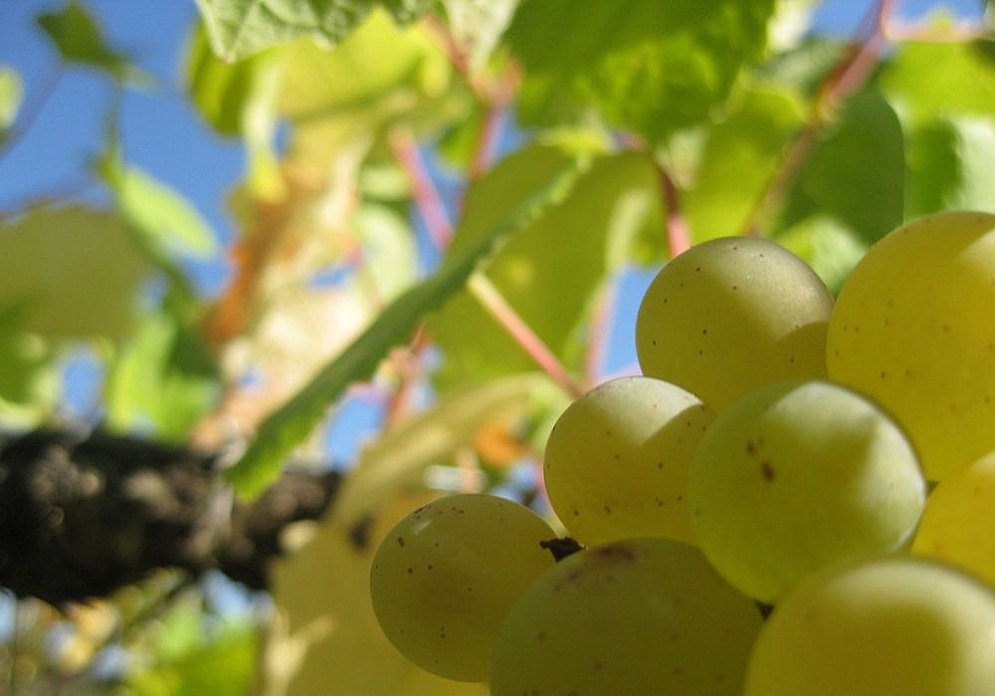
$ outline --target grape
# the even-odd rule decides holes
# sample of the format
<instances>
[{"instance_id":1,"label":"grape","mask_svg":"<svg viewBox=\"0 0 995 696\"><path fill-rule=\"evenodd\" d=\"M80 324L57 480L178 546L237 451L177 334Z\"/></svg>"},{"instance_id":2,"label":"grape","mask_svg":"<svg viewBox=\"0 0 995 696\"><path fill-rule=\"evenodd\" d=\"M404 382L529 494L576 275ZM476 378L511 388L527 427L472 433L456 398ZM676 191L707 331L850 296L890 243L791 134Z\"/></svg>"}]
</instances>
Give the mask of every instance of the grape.
<instances>
[{"instance_id":1,"label":"grape","mask_svg":"<svg viewBox=\"0 0 995 696\"><path fill-rule=\"evenodd\" d=\"M502 627L494 653L491 684L492 696L520 696L524 694L693 694L697 696L740 695L749 651L763 621L754 603L722 582L695 547L674 540L650 538L615 542L573 554L542 575L512 607Z\"/></svg>"},{"instance_id":2,"label":"grape","mask_svg":"<svg viewBox=\"0 0 995 696\"><path fill-rule=\"evenodd\" d=\"M648 287L638 311L635 340L642 373L680 385L720 412L748 393L764 385L788 378L812 379L825 377L825 333L834 300L818 276L800 259L776 243L762 238L716 238L687 250L664 267Z\"/></svg>"},{"instance_id":3,"label":"grape","mask_svg":"<svg viewBox=\"0 0 995 696\"><path fill-rule=\"evenodd\" d=\"M748 669L746 696L964 696L991 694L995 688L995 594L971 578L941 564L905 557L893 557L817 574L803 582L774 611L759 636Z\"/></svg>"},{"instance_id":4,"label":"grape","mask_svg":"<svg viewBox=\"0 0 995 696\"><path fill-rule=\"evenodd\" d=\"M491 652L501 621L515 599L531 582L554 563L552 556L539 543L556 535L540 517L522 505L494 496L479 494L463 494L443 497L414 511L395 526L377 549L371 571L371 594L375 614L386 636L404 656L424 669L447 678L464 681L483 681L488 678Z\"/></svg>"},{"instance_id":5,"label":"grape","mask_svg":"<svg viewBox=\"0 0 995 696\"><path fill-rule=\"evenodd\" d=\"M931 492L912 547L913 553L939 558L972 572L995 586L995 497L995 451L970 466L946 479Z\"/></svg>"},{"instance_id":6,"label":"grape","mask_svg":"<svg viewBox=\"0 0 995 696\"><path fill-rule=\"evenodd\" d=\"M647 377L622 377L603 383L572 403L555 423L546 445L544 461L544 481L552 507L573 537L589 545L625 538L659 536L692 541L686 497L688 467L696 445L715 414L695 396L672 384Z\"/></svg>"},{"instance_id":7,"label":"grape","mask_svg":"<svg viewBox=\"0 0 995 696\"><path fill-rule=\"evenodd\" d=\"M771 604L806 575L835 561L893 551L910 541L925 502L925 486L913 449L897 426L870 401L841 386L822 381L788 381L765 387L719 416L701 441L690 468L689 495L694 533L701 549L724 578L743 592Z\"/></svg>"},{"instance_id":8,"label":"grape","mask_svg":"<svg viewBox=\"0 0 995 696\"><path fill-rule=\"evenodd\" d=\"M831 378L866 393L881 403L907 430L919 454L928 479L938 481L995 449L995 318L995 215L970 212L946 212L923 218L895 230L871 248L844 283L828 331L828 371Z\"/></svg>"}]
</instances>

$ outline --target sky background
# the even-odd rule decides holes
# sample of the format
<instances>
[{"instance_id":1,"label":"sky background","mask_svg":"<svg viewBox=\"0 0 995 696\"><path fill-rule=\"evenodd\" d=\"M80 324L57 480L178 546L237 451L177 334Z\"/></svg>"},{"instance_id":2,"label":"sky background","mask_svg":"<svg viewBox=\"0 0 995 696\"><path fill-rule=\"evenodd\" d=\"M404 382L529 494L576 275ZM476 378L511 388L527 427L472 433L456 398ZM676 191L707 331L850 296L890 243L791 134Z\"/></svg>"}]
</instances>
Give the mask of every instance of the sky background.
<instances>
[{"instance_id":1,"label":"sky background","mask_svg":"<svg viewBox=\"0 0 995 696\"><path fill-rule=\"evenodd\" d=\"M182 91L185 39L198 14L193 0L89 0L84 4L97 16L109 44L129 55L136 64L156 79L154 88L126 91L121 122L125 160L178 190L201 211L222 243L231 240L234 231L224 206L229 191L242 175L244 163L240 141L219 138L204 124ZM59 9L61 2L44 0L0 0L0 64L14 67L21 75L25 94L15 130L32 117L31 127L0 155L0 212L13 210L38 197L70 193L99 201L104 194L84 176L87 160L99 151L105 115L111 104L111 87L106 79L89 70L71 69L55 84L59 59L34 20L37 13ZM814 32L849 36L874 0L828 0L820 4L814 16ZM616 315L616 335L631 337L639 298L652 273L626 276L620 292L621 302ZM944 6L962 14L978 14L981 0L901 0L897 12L908 20ZM69 364L70 400L91 401L100 377L85 358ZM221 289L227 272L224 259L192 267L196 284L208 295ZM617 371L635 362L630 340L615 343L610 351L608 372Z\"/></svg>"}]
</instances>

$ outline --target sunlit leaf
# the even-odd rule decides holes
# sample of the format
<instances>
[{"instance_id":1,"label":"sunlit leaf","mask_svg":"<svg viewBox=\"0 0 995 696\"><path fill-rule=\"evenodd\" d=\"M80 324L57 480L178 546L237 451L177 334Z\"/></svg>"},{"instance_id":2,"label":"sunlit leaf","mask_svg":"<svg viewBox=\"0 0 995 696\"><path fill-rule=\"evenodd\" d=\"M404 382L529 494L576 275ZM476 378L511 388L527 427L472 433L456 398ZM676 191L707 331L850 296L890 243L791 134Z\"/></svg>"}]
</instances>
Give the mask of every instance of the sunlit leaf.
<instances>
[{"instance_id":1,"label":"sunlit leaf","mask_svg":"<svg viewBox=\"0 0 995 696\"><path fill-rule=\"evenodd\" d=\"M197 337L181 326L170 316L160 313L149 316L124 346L110 367L104 398L107 426L113 430L146 432L164 440L183 441L191 428L215 401L218 389L216 367Z\"/></svg>"},{"instance_id":2,"label":"sunlit leaf","mask_svg":"<svg viewBox=\"0 0 995 696\"><path fill-rule=\"evenodd\" d=\"M357 543L355 531L334 518L323 522L309 543L278 563L274 569L273 595L277 610L277 631L272 632L266 656L267 693L285 693L272 687L288 682L286 696L312 696L319 694L406 696L485 696L490 691L485 684L460 682L433 675L416 666L397 651L384 635L374 615L369 590L369 576L374 551L385 534L400 518L438 495L423 492L416 495L395 496L379 508L361 543Z\"/></svg>"},{"instance_id":3,"label":"sunlit leaf","mask_svg":"<svg viewBox=\"0 0 995 696\"><path fill-rule=\"evenodd\" d=\"M139 168L118 163L107 159L101 169L106 181L114 193L122 216L148 246L156 250L156 256L168 256L180 255L192 258L203 259L209 258L217 252L217 242L208 223L192 204L173 188L155 179Z\"/></svg>"},{"instance_id":4,"label":"sunlit leaf","mask_svg":"<svg viewBox=\"0 0 995 696\"><path fill-rule=\"evenodd\" d=\"M648 213L658 204L659 190L654 168L648 157L631 152L597 159L560 204L505 245L488 268L486 274L514 309L556 355L569 363L577 332L594 293L615 265L626 260L627 245L638 233ZM469 293L461 293L428 323L444 357L437 379L440 384L450 385L534 369L535 363ZM470 188L454 241L454 249L474 243L496 220L543 184L549 175L570 159L556 148L534 146L512 154Z\"/></svg>"},{"instance_id":5,"label":"sunlit leaf","mask_svg":"<svg viewBox=\"0 0 995 696\"><path fill-rule=\"evenodd\" d=\"M54 43L64 61L106 71L118 79L124 78L131 69L127 57L122 53L113 49L106 43L99 25L86 7L75 0L69 0L64 7L57 11L39 14L37 18L38 24Z\"/></svg>"},{"instance_id":6,"label":"sunlit leaf","mask_svg":"<svg viewBox=\"0 0 995 696\"><path fill-rule=\"evenodd\" d=\"M450 257L439 271L405 292L385 308L374 322L347 348L327 365L298 393L260 424L255 437L244 454L227 473L227 478L242 496L256 495L274 480L290 452L307 437L320 420L326 409L349 384L370 377L389 348L406 340L425 314L436 309L460 289L482 261L508 236L531 222L557 200L561 200L573 183L575 174L572 168L557 173L540 192L492 226L487 235Z\"/></svg>"},{"instance_id":7,"label":"sunlit leaf","mask_svg":"<svg viewBox=\"0 0 995 696\"><path fill-rule=\"evenodd\" d=\"M449 86L451 65L440 44L421 25L399 28L383 12L374 12L341 43L331 50L325 50L308 41L299 41L280 49L282 74L278 104L279 114L294 124L290 146L291 156L324 166L340 149L373 139L391 122L410 115L441 96Z\"/></svg>"},{"instance_id":8,"label":"sunlit leaf","mask_svg":"<svg viewBox=\"0 0 995 696\"><path fill-rule=\"evenodd\" d=\"M20 217L0 222L0 295L5 301L25 303L23 329L54 338L74 338L101 335L120 338L133 324L133 309L139 284L147 276L149 268L144 256L138 252L120 216L77 205L61 207L42 207L33 209Z\"/></svg>"},{"instance_id":9,"label":"sunlit leaf","mask_svg":"<svg viewBox=\"0 0 995 696\"><path fill-rule=\"evenodd\" d=\"M940 116L984 115L990 117L995 116L995 42L989 41L966 42L903 43L881 71L880 84L883 93L917 120L927 120Z\"/></svg>"},{"instance_id":10,"label":"sunlit leaf","mask_svg":"<svg viewBox=\"0 0 995 696\"><path fill-rule=\"evenodd\" d=\"M375 288L374 295L381 301L389 301L413 283L416 279L418 259L414 236L406 220L389 208L371 203L359 207L353 219L354 230L362 246L363 264L358 270L360 285L369 277Z\"/></svg>"},{"instance_id":11,"label":"sunlit leaf","mask_svg":"<svg viewBox=\"0 0 995 696\"><path fill-rule=\"evenodd\" d=\"M442 0L450 30L454 40L464 54L470 70L475 71L482 66L496 46L502 34L509 25L520 0Z\"/></svg>"},{"instance_id":12,"label":"sunlit leaf","mask_svg":"<svg viewBox=\"0 0 995 696\"><path fill-rule=\"evenodd\" d=\"M0 65L0 143L3 139L3 131L11 126L14 122L21 104L23 93L23 88L19 72L8 66Z\"/></svg>"},{"instance_id":13,"label":"sunlit leaf","mask_svg":"<svg viewBox=\"0 0 995 696\"><path fill-rule=\"evenodd\" d=\"M911 218L949 209L968 209L995 212L995 169L991 166L995 158L995 123L990 119L965 117L940 119L922 125L909 131L906 138L908 166L906 185L906 215Z\"/></svg>"},{"instance_id":14,"label":"sunlit leaf","mask_svg":"<svg viewBox=\"0 0 995 696\"><path fill-rule=\"evenodd\" d=\"M608 3L597 0L528 0L520 5L506 37L513 51L523 62L527 72L523 98L524 117L545 124L562 119L564 105L595 106L612 125L634 131L653 141L662 141L678 129L697 124L726 98L742 66L760 58L766 43L766 28L774 10L774 0L680 0L664 3L648 0L625 3Z\"/></svg>"},{"instance_id":15,"label":"sunlit leaf","mask_svg":"<svg viewBox=\"0 0 995 696\"><path fill-rule=\"evenodd\" d=\"M348 477L336 501L333 512L335 518L347 524L360 522L365 516L373 513L403 485L411 485L429 465L450 463L458 448L468 446L483 424L513 413L520 413L536 393L549 384L548 378L540 374L526 373L497 379L478 386L466 386L449 391L432 407L402 423L365 447L361 452L358 464Z\"/></svg>"},{"instance_id":16,"label":"sunlit leaf","mask_svg":"<svg viewBox=\"0 0 995 696\"><path fill-rule=\"evenodd\" d=\"M836 294L850 272L867 250L868 245L860 240L858 236L837 221L829 217L816 215L805 220L780 234L776 240L791 250L808 263L811 268L819 275L830 291Z\"/></svg>"},{"instance_id":17,"label":"sunlit leaf","mask_svg":"<svg viewBox=\"0 0 995 696\"><path fill-rule=\"evenodd\" d=\"M240 59L268 48L302 38L308 38L327 46L336 44L348 35L375 7L384 7L398 23L410 22L426 10L429 4L428 0L386 0L382 2L367 0L197 0L197 5L204 20L213 49L219 56L230 61Z\"/></svg>"},{"instance_id":18,"label":"sunlit leaf","mask_svg":"<svg viewBox=\"0 0 995 696\"><path fill-rule=\"evenodd\" d=\"M789 91L771 88L756 88L743 94L727 116L709 131L693 188L682 195L683 211L690 225L694 240L698 242L715 237L741 233L745 222L757 204L781 158L790 139L804 121L804 111L798 98Z\"/></svg>"}]
</instances>

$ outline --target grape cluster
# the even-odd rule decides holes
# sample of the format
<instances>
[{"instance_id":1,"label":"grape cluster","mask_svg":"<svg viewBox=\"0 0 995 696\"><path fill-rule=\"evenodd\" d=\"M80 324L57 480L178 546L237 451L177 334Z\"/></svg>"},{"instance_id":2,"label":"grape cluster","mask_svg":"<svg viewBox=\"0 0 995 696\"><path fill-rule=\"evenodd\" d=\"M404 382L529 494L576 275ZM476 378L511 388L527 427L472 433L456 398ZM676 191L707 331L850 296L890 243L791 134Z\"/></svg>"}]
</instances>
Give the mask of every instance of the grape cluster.
<instances>
[{"instance_id":1,"label":"grape cluster","mask_svg":"<svg viewBox=\"0 0 995 696\"><path fill-rule=\"evenodd\" d=\"M995 215L949 211L899 227L871 249L848 278L836 301L807 264L774 242L760 238L720 238L693 247L666 265L647 289L639 309L635 337L642 375L608 380L573 402L557 420L546 445L542 472L551 507L562 524L584 548L557 562L541 548L555 533L525 506L489 495L448 496L413 513L388 536L376 554L371 577L373 606L384 631L401 652L425 669L454 679L489 682L494 696L590 694L973 696L995 691Z\"/></svg>"}]
</instances>

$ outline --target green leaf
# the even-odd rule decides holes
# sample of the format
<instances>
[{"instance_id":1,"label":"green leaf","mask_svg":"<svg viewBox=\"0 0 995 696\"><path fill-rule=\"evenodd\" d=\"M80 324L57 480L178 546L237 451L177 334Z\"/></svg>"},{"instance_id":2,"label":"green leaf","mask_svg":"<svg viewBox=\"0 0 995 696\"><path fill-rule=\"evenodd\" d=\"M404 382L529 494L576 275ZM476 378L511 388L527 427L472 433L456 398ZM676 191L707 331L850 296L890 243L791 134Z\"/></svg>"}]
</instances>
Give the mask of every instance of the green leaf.
<instances>
[{"instance_id":1,"label":"green leaf","mask_svg":"<svg viewBox=\"0 0 995 696\"><path fill-rule=\"evenodd\" d=\"M14 122L21 104L23 93L23 86L18 72L9 66L0 66L0 143L3 139L3 131L10 127Z\"/></svg>"},{"instance_id":2,"label":"green leaf","mask_svg":"<svg viewBox=\"0 0 995 696\"><path fill-rule=\"evenodd\" d=\"M70 0L60 11L39 14L36 21L55 45L61 56L66 62L99 69L107 72L117 79L124 79L132 69L126 56L110 47L105 41L98 23L84 6L74 0Z\"/></svg>"},{"instance_id":3,"label":"green leaf","mask_svg":"<svg viewBox=\"0 0 995 696\"><path fill-rule=\"evenodd\" d=\"M739 234L778 165L787 144L804 120L804 109L799 99L790 91L769 87L757 87L739 95L726 117L709 130L694 185L682 194L681 203L696 243L719 236Z\"/></svg>"},{"instance_id":4,"label":"green leaf","mask_svg":"<svg viewBox=\"0 0 995 696\"><path fill-rule=\"evenodd\" d=\"M140 169L119 163L110 157L103 160L100 170L106 182L115 195L121 215L141 239L143 245L155 250L154 256L158 258L180 255L198 259L210 258L217 253L217 243L209 225L192 204L172 188L158 181Z\"/></svg>"},{"instance_id":5,"label":"green leaf","mask_svg":"<svg viewBox=\"0 0 995 696\"><path fill-rule=\"evenodd\" d=\"M941 116L981 115L995 117L995 42L978 40L974 42L903 43L882 70L879 80L881 90L913 120L928 120Z\"/></svg>"},{"instance_id":6,"label":"green leaf","mask_svg":"<svg viewBox=\"0 0 995 696\"><path fill-rule=\"evenodd\" d=\"M416 280L418 264L416 244L412 232L405 219L388 207L366 202L358 208L352 220L353 228L362 246L363 264L357 271L361 274L367 274L374 287L374 296L383 301L391 300Z\"/></svg>"},{"instance_id":7,"label":"green leaf","mask_svg":"<svg viewBox=\"0 0 995 696\"><path fill-rule=\"evenodd\" d=\"M663 141L674 132L706 120L714 107L724 102L742 66L759 59L765 46L767 24L774 12L774 0L676 0L664 3L653 0L615 3L592 0L528 0L522 3L506 36L512 50L522 60L527 72L523 95L524 119L544 125L560 122L569 111L594 105L611 125L634 131L655 142Z\"/></svg>"},{"instance_id":8,"label":"green leaf","mask_svg":"<svg viewBox=\"0 0 995 696\"><path fill-rule=\"evenodd\" d=\"M337 498L334 510L334 518L349 526L374 512L402 486L416 481L429 465L452 463L452 458L458 449L470 443L480 427L496 418L522 412L537 392L549 387L549 378L537 372L504 377L474 386L463 386L447 393L430 408L397 426L362 449L357 467L351 472Z\"/></svg>"},{"instance_id":9,"label":"green leaf","mask_svg":"<svg viewBox=\"0 0 995 696\"><path fill-rule=\"evenodd\" d=\"M872 244L903 221L905 168L904 137L898 117L889 104L877 92L865 92L850 99L838 125L824 136L812 154L790 201L787 218L792 224L816 212L833 216L842 224L857 233L864 243Z\"/></svg>"},{"instance_id":10,"label":"green leaf","mask_svg":"<svg viewBox=\"0 0 995 696\"><path fill-rule=\"evenodd\" d=\"M39 337L26 334L22 329L23 317L26 307L16 305L0 306L0 402L4 401L14 404L29 404L39 398L39 381L51 362L52 352L49 346Z\"/></svg>"},{"instance_id":11,"label":"green leaf","mask_svg":"<svg viewBox=\"0 0 995 696\"><path fill-rule=\"evenodd\" d=\"M369 0L197 0L214 52L227 61L238 60L271 47L290 42L299 38L308 38L327 47L335 45L349 34L377 7L383 7L395 21L401 24L408 23L420 16L430 5L429 0L388 0L384 2L373 2Z\"/></svg>"},{"instance_id":12,"label":"green leaf","mask_svg":"<svg viewBox=\"0 0 995 696\"><path fill-rule=\"evenodd\" d=\"M463 287L468 278L505 238L531 222L570 189L576 176L575 169L571 168L559 171L541 191L492 227L486 235L462 250L451 254L441 269L394 300L362 334L336 358L324 366L309 383L287 402L260 424L256 436L243 455L225 475L238 493L244 496L255 496L274 480L290 452L311 433L328 407L349 384L370 377L389 349L407 339L426 313L436 309Z\"/></svg>"},{"instance_id":13,"label":"green leaf","mask_svg":"<svg viewBox=\"0 0 995 696\"><path fill-rule=\"evenodd\" d=\"M596 159L588 171L581 176L568 197L503 247L487 269L487 276L513 308L554 353L567 363L577 357L577 332L595 292L611 270L629 258L630 248L650 212L658 206L658 184L650 158L631 152ZM461 293L428 323L444 357L436 378L440 386L482 381L492 377L536 369L532 360L470 293ZM454 251L474 243L500 217L534 192L549 175L570 160L560 151L552 147L534 146L509 156L470 188L453 244Z\"/></svg>"},{"instance_id":14,"label":"green leaf","mask_svg":"<svg viewBox=\"0 0 995 696\"><path fill-rule=\"evenodd\" d=\"M323 167L344 147L356 148L356 142L368 142L393 121L410 116L445 93L450 83L451 65L439 43L421 25L400 29L383 12L374 12L341 43L331 50L324 50L309 41L299 41L280 49L282 73L277 112L292 123L291 157L311 161Z\"/></svg>"},{"instance_id":15,"label":"green leaf","mask_svg":"<svg viewBox=\"0 0 995 696\"><path fill-rule=\"evenodd\" d=\"M0 221L0 296L6 302L25 302L23 329L51 338L77 338L101 335L115 338L124 335L133 324L133 308L140 283L147 277L149 268L143 255L138 252L120 216L79 205L62 207L37 207L17 218Z\"/></svg>"},{"instance_id":16,"label":"green leaf","mask_svg":"<svg viewBox=\"0 0 995 696\"><path fill-rule=\"evenodd\" d=\"M193 426L215 402L218 392L218 378L216 365L197 336L178 324L174 318L162 313L150 315L123 347L110 368L104 397L107 423L112 429L120 431L150 431L162 440L183 441Z\"/></svg>"},{"instance_id":17,"label":"green leaf","mask_svg":"<svg viewBox=\"0 0 995 696\"><path fill-rule=\"evenodd\" d=\"M910 130L907 136L906 214L910 219L943 210L968 209L995 212L995 172L992 167L995 156L995 124L990 119L962 117L938 119Z\"/></svg>"},{"instance_id":18,"label":"green leaf","mask_svg":"<svg viewBox=\"0 0 995 696\"><path fill-rule=\"evenodd\" d=\"M843 282L857 263L867 251L868 245L850 230L829 216L816 215L807 219L778 235L777 241L805 260L820 277L833 294L837 294Z\"/></svg>"}]
</instances>

